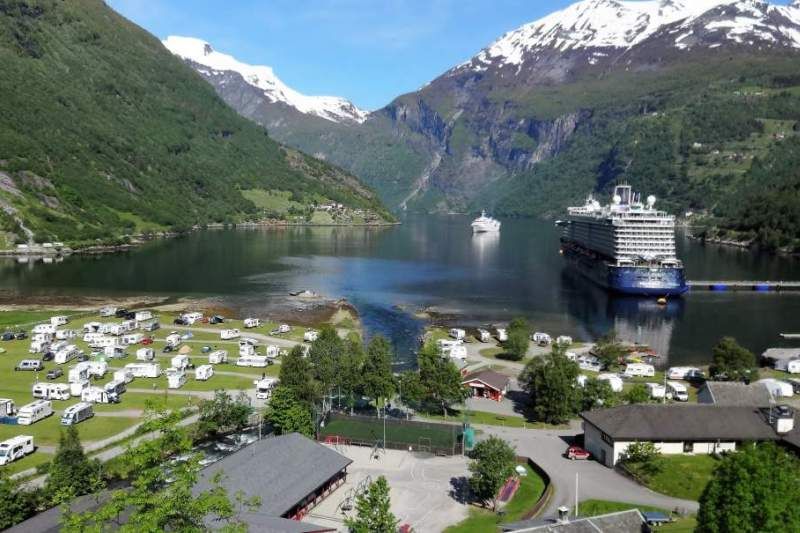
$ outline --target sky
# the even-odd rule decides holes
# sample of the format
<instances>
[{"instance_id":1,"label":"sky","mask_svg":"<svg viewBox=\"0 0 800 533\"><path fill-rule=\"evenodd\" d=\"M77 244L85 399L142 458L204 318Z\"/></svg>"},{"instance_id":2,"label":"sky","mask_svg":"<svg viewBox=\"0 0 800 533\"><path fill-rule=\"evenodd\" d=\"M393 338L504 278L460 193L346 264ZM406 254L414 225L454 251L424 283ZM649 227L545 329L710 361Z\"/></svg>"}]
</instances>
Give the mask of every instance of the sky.
<instances>
[{"instance_id":1,"label":"sky","mask_svg":"<svg viewBox=\"0 0 800 533\"><path fill-rule=\"evenodd\" d=\"M112 8L162 39L169 35L191 36L206 40L218 51L229 54L246 63L271 66L284 83L305 94L341 96L370 111L384 106L397 96L417 89L450 68L466 60L505 33L571 4L572 0L208 0L106 0ZM788 0L772 0L776 4L786 4Z\"/></svg>"}]
</instances>

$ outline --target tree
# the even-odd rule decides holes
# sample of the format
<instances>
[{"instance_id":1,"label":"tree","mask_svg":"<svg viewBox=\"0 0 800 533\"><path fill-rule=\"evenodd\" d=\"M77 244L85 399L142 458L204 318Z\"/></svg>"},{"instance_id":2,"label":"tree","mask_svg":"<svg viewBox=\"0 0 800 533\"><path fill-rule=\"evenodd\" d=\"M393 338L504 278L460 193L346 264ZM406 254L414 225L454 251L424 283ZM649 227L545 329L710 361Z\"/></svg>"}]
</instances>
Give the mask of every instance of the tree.
<instances>
[{"instance_id":1,"label":"tree","mask_svg":"<svg viewBox=\"0 0 800 533\"><path fill-rule=\"evenodd\" d=\"M618 363L620 359L626 353L624 348L616 336L616 332L612 330L598 340L594 349L595 355L602 364L605 369Z\"/></svg>"},{"instance_id":2,"label":"tree","mask_svg":"<svg viewBox=\"0 0 800 533\"><path fill-rule=\"evenodd\" d=\"M27 492L21 490L16 482L8 477L4 471L0 468L0 503L0 530L4 530L27 519L36 509L31 505L30 498Z\"/></svg>"},{"instance_id":3,"label":"tree","mask_svg":"<svg viewBox=\"0 0 800 533\"><path fill-rule=\"evenodd\" d=\"M600 407L614 407L617 403L617 397L608 381L594 378L588 378L585 383L581 391L580 408L583 412Z\"/></svg>"},{"instance_id":4,"label":"tree","mask_svg":"<svg viewBox=\"0 0 800 533\"><path fill-rule=\"evenodd\" d=\"M339 397L345 399L345 405L352 409L354 408L358 392L363 389L364 379L365 354L360 340L360 338L348 340L346 351L342 356L337 367L337 371L335 382L338 389Z\"/></svg>"},{"instance_id":5,"label":"tree","mask_svg":"<svg viewBox=\"0 0 800 533\"><path fill-rule=\"evenodd\" d=\"M335 329L331 326L324 326L321 330L317 339L312 343L308 354L314 378L319 382L321 388L322 396L325 397L331 393L337 374L336 368L346 349L345 343L339 336Z\"/></svg>"},{"instance_id":6,"label":"tree","mask_svg":"<svg viewBox=\"0 0 800 533\"><path fill-rule=\"evenodd\" d=\"M772 443L747 445L739 451L726 456L715 469L712 477L701 496L696 531L703 533L720 533L732 531L746 533L788 531L800 531L800 460Z\"/></svg>"},{"instance_id":7,"label":"tree","mask_svg":"<svg viewBox=\"0 0 800 533\"><path fill-rule=\"evenodd\" d=\"M628 446L623 457L623 464L636 474L644 476L649 476L657 473L661 471L663 466L659 460L661 456L660 452L653 442L641 442L637 441Z\"/></svg>"},{"instance_id":8,"label":"tree","mask_svg":"<svg viewBox=\"0 0 800 533\"><path fill-rule=\"evenodd\" d=\"M68 426L66 430L60 431L59 444L54 457L48 469L48 475L45 490L48 499L54 504L60 504L82 495L95 492L103 486L103 468L101 463L96 460L90 461L85 454L75 426Z\"/></svg>"},{"instance_id":9,"label":"tree","mask_svg":"<svg viewBox=\"0 0 800 533\"><path fill-rule=\"evenodd\" d=\"M187 430L177 425L181 414L163 411L148 414L151 423L159 432L159 437L128 449L118 460L121 466L120 471L129 482L130 486L109 492L108 498L101 501L98 494L98 508L94 511L74 513L68 507L64 512L61 530L67 533L93 531L120 531L124 533L167 531L201 532L206 530L206 520L212 518L228 524L229 528L240 526L236 517L236 509L221 484L221 475L214 476L211 489L196 492L200 469L200 454L192 454L192 440ZM238 495L236 499L242 501L251 510L261 504L256 496L246 501L243 495ZM189 457L185 460L169 460L174 457Z\"/></svg>"},{"instance_id":10,"label":"tree","mask_svg":"<svg viewBox=\"0 0 800 533\"><path fill-rule=\"evenodd\" d=\"M356 500L356 516L345 521L346 525L352 533L395 533L398 521L391 512L390 505L389 487L385 477L381 476L370 484L367 490L359 495Z\"/></svg>"},{"instance_id":11,"label":"tree","mask_svg":"<svg viewBox=\"0 0 800 533\"><path fill-rule=\"evenodd\" d=\"M401 402L407 405L419 405L424 399L426 392L421 380L419 373L416 371L405 371L398 376L397 381Z\"/></svg>"},{"instance_id":12,"label":"tree","mask_svg":"<svg viewBox=\"0 0 800 533\"><path fill-rule=\"evenodd\" d=\"M363 365L362 384L364 395L375 400L377 410L380 399L387 400L393 396L395 391L395 385L391 367L392 359L392 347L384 337L378 335L371 340L367 347L366 358Z\"/></svg>"},{"instance_id":13,"label":"tree","mask_svg":"<svg viewBox=\"0 0 800 533\"><path fill-rule=\"evenodd\" d=\"M441 407L443 414L446 414L446 410L449 405L462 402L468 396L469 392L462 384L462 379L460 373L449 357L443 357L438 347L432 343L427 343L420 351L418 355L419 379L420 387L423 392L422 401L423 406L430 405Z\"/></svg>"},{"instance_id":14,"label":"tree","mask_svg":"<svg viewBox=\"0 0 800 533\"><path fill-rule=\"evenodd\" d=\"M712 363L710 367L710 373L714 378L735 381L745 381L749 382L758 378L757 362L754 354L745 348L739 345L735 339L730 337L725 337L719 341L717 345L712 349Z\"/></svg>"},{"instance_id":15,"label":"tree","mask_svg":"<svg viewBox=\"0 0 800 533\"><path fill-rule=\"evenodd\" d=\"M293 348L282 361L279 377L280 384L292 391L297 399L311 406L319 397L318 389L314 381L314 376L312 367L309 361L304 355L303 347L299 345Z\"/></svg>"},{"instance_id":16,"label":"tree","mask_svg":"<svg viewBox=\"0 0 800 533\"><path fill-rule=\"evenodd\" d=\"M629 404L641 404L650 402L651 398L650 392L646 386L640 383L638 384L634 384L623 396L624 401Z\"/></svg>"},{"instance_id":17,"label":"tree","mask_svg":"<svg viewBox=\"0 0 800 533\"><path fill-rule=\"evenodd\" d=\"M483 502L492 501L492 510L496 509L497 497L499 490L508 479L513 475L516 462L516 452L506 441L492 435L487 439L477 444L470 454L472 460L469 465L469 469L472 474L469 480L470 486L475 496Z\"/></svg>"},{"instance_id":18,"label":"tree","mask_svg":"<svg viewBox=\"0 0 800 533\"><path fill-rule=\"evenodd\" d=\"M506 358L516 361L522 360L527 353L530 343L530 328L527 322L524 318L516 318L510 322L508 330L508 337L504 344Z\"/></svg>"},{"instance_id":19,"label":"tree","mask_svg":"<svg viewBox=\"0 0 800 533\"><path fill-rule=\"evenodd\" d=\"M280 384L273 392L266 413L266 417L275 428L278 434L286 434L296 432L303 434L310 438L314 436L314 425L310 407L297 399L292 390Z\"/></svg>"},{"instance_id":20,"label":"tree","mask_svg":"<svg viewBox=\"0 0 800 533\"><path fill-rule=\"evenodd\" d=\"M533 410L539 420L549 423L559 424L567 421L576 415L581 406L584 393L577 384L577 378L579 371L577 364L567 358L562 347L554 346L551 353L546 357L533 359L528 363L520 376L520 382L530 396Z\"/></svg>"},{"instance_id":21,"label":"tree","mask_svg":"<svg viewBox=\"0 0 800 533\"><path fill-rule=\"evenodd\" d=\"M251 406L245 393L241 392L235 401L225 390L216 390L213 399L201 401L199 409L198 433L203 436L215 435L225 430L239 430L247 426L250 415L255 411Z\"/></svg>"}]
</instances>

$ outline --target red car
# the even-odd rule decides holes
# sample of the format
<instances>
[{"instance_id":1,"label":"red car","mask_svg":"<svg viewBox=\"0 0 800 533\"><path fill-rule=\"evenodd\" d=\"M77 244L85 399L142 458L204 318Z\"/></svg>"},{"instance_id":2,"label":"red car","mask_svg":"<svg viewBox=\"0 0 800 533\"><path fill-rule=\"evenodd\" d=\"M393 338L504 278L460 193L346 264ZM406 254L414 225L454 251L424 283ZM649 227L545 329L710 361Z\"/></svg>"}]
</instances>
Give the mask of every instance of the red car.
<instances>
[{"instance_id":1,"label":"red car","mask_svg":"<svg viewBox=\"0 0 800 533\"><path fill-rule=\"evenodd\" d=\"M148 337L146 338L144 338L141 343L143 345L150 345L154 342L152 338Z\"/></svg>"},{"instance_id":2,"label":"red car","mask_svg":"<svg viewBox=\"0 0 800 533\"><path fill-rule=\"evenodd\" d=\"M578 446L570 446L566 453L566 457L571 460L586 460L592 457L590 453L584 449Z\"/></svg>"}]
</instances>

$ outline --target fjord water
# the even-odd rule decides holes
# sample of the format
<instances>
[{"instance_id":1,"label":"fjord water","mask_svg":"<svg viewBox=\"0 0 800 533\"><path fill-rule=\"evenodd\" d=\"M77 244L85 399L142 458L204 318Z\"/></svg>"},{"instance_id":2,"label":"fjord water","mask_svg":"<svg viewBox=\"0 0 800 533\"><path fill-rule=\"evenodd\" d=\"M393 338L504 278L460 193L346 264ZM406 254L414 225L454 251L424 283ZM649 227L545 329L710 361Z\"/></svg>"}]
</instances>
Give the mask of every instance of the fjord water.
<instances>
[{"instance_id":1,"label":"fjord water","mask_svg":"<svg viewBox=\"0 0 800 533\"><path fill-rule=\"evenodd\" d=\"M295 289L311 289L331 298L346 298L358 309L369 335L382 332L396 343L399 367L410 362L423 323L412 315L421 308L431 308L440 322L470 326L506 321L519 314L527 317L535 329L556 335L567 334L579 340L592 340L614 328L623 339L649 343L664 356L664 363L707 363L712 345L722 336L731 335L759 354L766 347L782 344L779 332L800 332L800 294L721 293L695 292L661 307L652 299L613 297L567 268L559 255L558 231L551 222L527 219L504 220L501 234L471 235L469 216L409 216L400 226L385 228L304 227L208 231L173 240L153 242L131 253L97 257L70 257L61 263L26 265L9 260L0 264L0 289L19 295L160 295L213 297L245 313L275 313L270 304ZM746 251L702 245L679 235L678 250L686 265L689 280L800 280L800 262L790 258L754 254Z\"/></svg>"}]
</instances>

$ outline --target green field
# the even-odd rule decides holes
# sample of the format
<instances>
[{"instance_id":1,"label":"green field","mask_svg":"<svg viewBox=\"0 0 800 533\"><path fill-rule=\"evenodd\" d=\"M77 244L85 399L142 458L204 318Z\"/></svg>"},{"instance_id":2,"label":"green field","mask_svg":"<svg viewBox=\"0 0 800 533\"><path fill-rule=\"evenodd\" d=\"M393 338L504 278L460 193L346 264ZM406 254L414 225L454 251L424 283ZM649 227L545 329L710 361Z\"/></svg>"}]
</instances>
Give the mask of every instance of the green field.
<instances>
[{"instance_id":1,"label":"green field","mask_svg":"<svg viewBox=\"0 0 800 533\"><path fill-rule=\"evenodd\" d=\"M712 472L719 460L710 455L679 455L663 456L657 459L661 464L661 471L645 480L647 486L653 490L673 497L697 501L711 478Z\"/></svg>"},{"instance_id":2,"label":"green field","mask_svg":"<svg viewBox=\"0 0 800 533\"><path fill-rule=\"evenodd\" d=\"M485 509L470 508L470 517L456 525L446 529L444 533L480 533L496 531L499 524L521 520L532 510L543 494L545 489L545 481L526 464L525 467L528 475L521 478L521 484L511 501L503 508L504 514L500 516Z\"/></svg>"},{"instance_id":3,"label":"green field","mask_svg":"<svg viewBox=\"0 0 800 533\"><path fill-rule=\"evenodd\" d=\"M386 442L398 445L420 446L420 443L434 447L449 450L454 446L458 446L457 441L461 431L460 427L450 425L417 423L386 419ZM340 415L333 415L320 431L320 438L333 435L368 443L383 442L384 428L384 420L379 418L357 417L344 417Z\"/></svg>"},{"instance_id":4,"label":"green field","mask_svg":"<svg viewBox=\"0 0 800 533\"><path fill-rule=\"evenodd\" d=\"M41 310L15 310L11 311L0 311L0 330L4 330L9 328L20 327L29 325L44 321L48 321L50 317L61 315L74 315L75 311Z\"/></svg>"}]
</instances>

